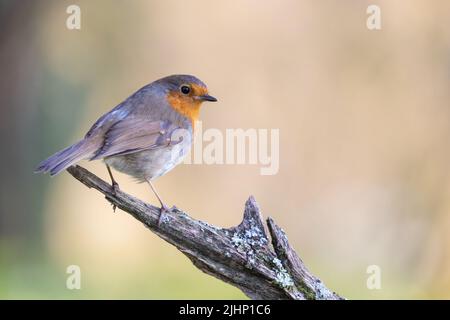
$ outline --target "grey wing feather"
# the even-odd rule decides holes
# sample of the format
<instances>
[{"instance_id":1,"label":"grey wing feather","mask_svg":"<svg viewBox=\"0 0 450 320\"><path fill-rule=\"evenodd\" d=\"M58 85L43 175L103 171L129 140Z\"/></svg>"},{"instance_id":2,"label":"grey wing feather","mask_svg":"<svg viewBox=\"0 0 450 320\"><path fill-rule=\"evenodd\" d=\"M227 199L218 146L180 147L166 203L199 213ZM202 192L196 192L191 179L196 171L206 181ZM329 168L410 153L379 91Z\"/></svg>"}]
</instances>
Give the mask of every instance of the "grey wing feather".
<instances>
[{"instance_id":1,"label":"grey wing feather","mask_svg":"<svg viewBox=\"0 0 450 320\"><path fill-rule=\"evenodd\" d=\"M173 126L167 121L152 121L145 119L130 118L118 122L111 126L109 130L105 133L103 146L98 151L91 159L92 160L114 156L133 153L154 148L158 148L168 144L167 139L170 135L169 128Z\"/></svg>"},{"instance_id":2,"label":"grey wing feather","mask_svg":"<svg viewBox=\"0 0 450 320\"><path fill-rule=\"evenodd\" d=\"M111 128L111 126L124 119L128 115L130 111L128 105L124 103L121 103L110 111L99 118L92 126L85 136L85 138L89 138L93 137L97 135L101 135L107 131Z\"/></svg>"}]
</instances>

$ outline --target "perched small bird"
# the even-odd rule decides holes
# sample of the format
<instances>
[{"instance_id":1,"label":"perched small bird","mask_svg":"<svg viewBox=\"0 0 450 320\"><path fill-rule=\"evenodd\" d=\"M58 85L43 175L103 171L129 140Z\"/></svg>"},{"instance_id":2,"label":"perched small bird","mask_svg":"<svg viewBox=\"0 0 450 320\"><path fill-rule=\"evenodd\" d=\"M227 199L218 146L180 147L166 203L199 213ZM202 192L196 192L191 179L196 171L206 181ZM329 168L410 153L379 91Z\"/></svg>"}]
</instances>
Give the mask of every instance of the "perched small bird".
<instances>
[{"instance_id":1,"label":"perched small bird","mask_svg":"<svg viewBox=\"0 0 450 320\"><path fill-rule=\"evenodd\" d=\"M152 184L152 180L165 174L181 162L191 148L193 137L194 122L198 119L201 103L207 101L217 102L215 97L210 96L206 85L196 77L189 75L172 75L153 82L137 91L109 112L98 119L87 133L83 139L69 147L58 152L39 164L36 171L55 175L78 162L85 159L92 160L102 159L105 163L115 192L120 188L113 176L110 167L134 177L140 182L147 182L160 202L162 211L168 209Z\"/></svg>"}]
</instances>

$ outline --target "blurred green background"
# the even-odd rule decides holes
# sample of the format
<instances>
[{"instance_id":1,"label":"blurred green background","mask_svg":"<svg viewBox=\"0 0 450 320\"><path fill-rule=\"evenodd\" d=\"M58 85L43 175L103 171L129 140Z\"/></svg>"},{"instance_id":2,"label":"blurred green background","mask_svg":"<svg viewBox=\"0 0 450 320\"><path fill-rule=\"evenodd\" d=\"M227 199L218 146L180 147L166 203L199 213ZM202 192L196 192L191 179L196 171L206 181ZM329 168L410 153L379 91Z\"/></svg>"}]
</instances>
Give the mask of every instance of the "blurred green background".
<instances>
[{"instance_id":1,"label":"blurred green background","mask_svg":"<svg viewBox=\"0 0 450 320\"><path fill-rule=\"evenodd\" d=\"M175 204L196 218L227 228L241 221L244 202L253 193L266 216L271 215L286 231L292 244L312 271L331 288L347 298L450 298L450 24L450 1L314 1L201 0L181 1L23 1L1 0L0 5L0 98L1 185L0 189L0 298L158 298L245 298L240 291L196 270L186 258L121 210L113 214L110 206L99 193L89 190L65 173L53 178L32 173L38 162L81 137L95 120L140 87L160 77L176 73L192 73L205 81L219 102L202 109L203 128L280 128L280 170L276 176L261 176L255 165L181 165L155 183L168 204ZM117 174L122 189L140 198L157 204L147 185L135 184L131 178ZM370 3L381 6L382 30L370 32L366 27L366 8ZM81 267L81 290L66 289L66 267L73 264ZM382 268L381 290L368 290L366 268L374 263ZM66 29L67 7L73 3L81 7L81 30ZM106 179L108 174L101 162L81 164Z\"/></svg>"}]
</instances>

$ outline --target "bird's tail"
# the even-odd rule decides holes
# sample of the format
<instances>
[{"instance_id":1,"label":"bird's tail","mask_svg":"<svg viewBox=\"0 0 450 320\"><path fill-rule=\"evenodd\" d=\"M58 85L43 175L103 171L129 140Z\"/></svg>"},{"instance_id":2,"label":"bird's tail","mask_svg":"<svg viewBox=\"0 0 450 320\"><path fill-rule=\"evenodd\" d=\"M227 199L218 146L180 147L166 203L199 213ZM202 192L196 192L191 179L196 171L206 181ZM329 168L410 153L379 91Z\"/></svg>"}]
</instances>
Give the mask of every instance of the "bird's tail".
<instances>
[{"instance_id":1,"label":"bird's tail","mask_svg":"<svg viewBox=\"0 0 450 320\"><path fill-rule=\"evenodd\" d=\"M37 173L49 173L53 176L59 173L74 164L81 160L89 158L95 150L95 146L88 139L84 139L58 152L47 159L41 162L38 166L35 171Z\"/></svg>"}]
</instances>

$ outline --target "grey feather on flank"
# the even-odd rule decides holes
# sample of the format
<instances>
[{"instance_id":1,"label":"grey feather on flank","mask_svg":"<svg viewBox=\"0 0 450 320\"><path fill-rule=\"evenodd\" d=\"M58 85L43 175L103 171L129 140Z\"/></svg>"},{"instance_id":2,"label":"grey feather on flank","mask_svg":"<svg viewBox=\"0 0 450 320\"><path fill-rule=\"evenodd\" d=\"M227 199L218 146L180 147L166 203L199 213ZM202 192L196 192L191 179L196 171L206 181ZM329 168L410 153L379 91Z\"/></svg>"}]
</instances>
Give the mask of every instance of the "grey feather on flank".
<instances>
[{"instance_id":1,"label":"grey feather on flank","mask_svg":"<svg viewBox=\"0 0 450 320\"><path fill-rule=\"evenodd\" d=\"M94 160L117 155L122 155L150 149L161 144L161 139L160 138L166 130L164 130L165 121L150 121L147 119L141 119L131 118L116 123L106 132L103 145L90 160Z\"/></svg>"}]
</instances>

